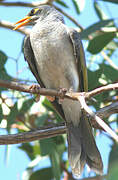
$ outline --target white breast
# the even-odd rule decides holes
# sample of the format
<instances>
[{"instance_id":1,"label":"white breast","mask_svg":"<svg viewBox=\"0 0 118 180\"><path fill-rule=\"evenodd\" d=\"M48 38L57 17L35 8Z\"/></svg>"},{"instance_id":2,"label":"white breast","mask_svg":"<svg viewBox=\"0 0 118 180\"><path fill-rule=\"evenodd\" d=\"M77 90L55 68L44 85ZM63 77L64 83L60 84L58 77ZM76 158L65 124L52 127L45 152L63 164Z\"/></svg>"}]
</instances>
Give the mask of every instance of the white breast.
<instances>
[{"instance_id":1,"label":"white breast","mask_svg":"<svg viewBox=\"0 0 118 180\"><path fill-rule=\"evenodd\" d=\"M64 24L60 24L57 29L53 29L52 26L42 28L42 31L37 30L38 28L37 29L38 24L36 24L32 30L31 34L30 35L31 44L36 58L38 69L40 76L43 82L47 88L72 88L76 91L78 90L79 82L78 74L73 53L73 48L68 35Z\"/></svg>"}]
</instances>

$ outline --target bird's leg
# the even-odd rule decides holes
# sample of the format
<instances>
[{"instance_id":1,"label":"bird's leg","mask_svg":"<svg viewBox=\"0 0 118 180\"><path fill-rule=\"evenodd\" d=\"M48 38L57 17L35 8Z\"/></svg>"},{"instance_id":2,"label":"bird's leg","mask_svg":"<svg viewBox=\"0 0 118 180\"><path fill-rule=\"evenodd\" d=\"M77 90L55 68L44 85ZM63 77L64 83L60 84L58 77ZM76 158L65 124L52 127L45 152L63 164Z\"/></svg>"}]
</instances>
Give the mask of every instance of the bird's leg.
<instances>
[{"instance_id":1,"label":"bird's leg","mask_svg":"<svg viewBox=\"0 0 118 180\"><path fill-rule=\"evenodd\" d=\"M55 101L55 97L53 96L46 96L47 99L51 102Z\"/></svg>"},{"instance_id":2,"label":"bird's leg","mask_svg":"<svg viewBox=\"0 0 118 180\"><path fill-rule=\"evenodd\" d=\"M34 84L29 87L29 88L32 92L34 90L38 93L40 88L40 85L36 84ZM35 100L37 103L40 99L40 95L41 94L37 94L35 98Z\"/></svg>"},{"instance_id":3,"label":"bird's leg","mask_svg":"<svg viewBox=\"0 0 118 180\"><path fill-rule=\"evenodd\" d=\"M38 93L40 88L40 85L36 84L34 84L29 87L30 90L34 90ZM55 97L47 96L46 97L47 99L52 102L55 100ZM37 94L35 100L37 103L40 99L40 95L41 94Z\"/></svg>"},{"instance_id":4,"label":"bird's leg","mask_svg":"<svg viewBox=\"0 0 118 180\"><path fill-rule=\"evenodd\" d=\"M67 90L67 88L61 88L59 89L60 93L60 96L58 100L59 104L61 104L62 103L64 99L64 95L66 94Z\"/></svg>"}]
</instances>

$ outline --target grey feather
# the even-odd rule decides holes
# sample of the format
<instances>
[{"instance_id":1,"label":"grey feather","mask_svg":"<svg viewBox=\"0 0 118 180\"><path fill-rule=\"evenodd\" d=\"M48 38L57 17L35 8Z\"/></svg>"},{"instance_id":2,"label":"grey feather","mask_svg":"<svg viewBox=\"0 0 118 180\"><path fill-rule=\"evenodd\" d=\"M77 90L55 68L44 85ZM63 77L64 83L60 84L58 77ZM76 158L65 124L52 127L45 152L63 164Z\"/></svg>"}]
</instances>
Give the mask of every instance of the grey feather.
<instances>
[{"instance_id":1,"label":"grey feather","mask_svg":"<svg viewBox=\"0 0 118 180\"><path fill-rule=\"evenodd\" d=\"M71 88L75 91L88 91L87 77L87 73L85 60L83 48L80 38L79 33L75 30L66 26L60 13L53 8L49 6L41 6L42 11L38 19L33 27L29 37L26 37L24 44L24 54L32 72L36 78L41 87L54 88L54 89L65 88L69 89ZM69 161L72 168L73 173L78 176L82 171L84 167L85 163L87 163L91 169L98 173L102 173L103 166L100 154L95 143L90 124L86 117L85 113L81 112L80 103L77 101L73 101L69 99L64 99L61 105L56 101L52 103L66 122L67 126L68 142L68 151Z\"/></svg>"}]
</instances>

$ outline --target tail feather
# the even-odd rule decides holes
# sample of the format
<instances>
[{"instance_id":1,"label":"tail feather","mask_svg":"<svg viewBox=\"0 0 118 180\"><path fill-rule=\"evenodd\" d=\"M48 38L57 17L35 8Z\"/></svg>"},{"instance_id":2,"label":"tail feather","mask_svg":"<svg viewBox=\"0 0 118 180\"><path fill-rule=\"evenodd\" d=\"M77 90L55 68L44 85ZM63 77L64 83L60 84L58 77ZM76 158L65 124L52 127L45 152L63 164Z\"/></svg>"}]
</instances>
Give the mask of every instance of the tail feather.
<instances>
[{"instance_id":1,"label":"tail feather","mask_svg":"<svg viewBox=\"0 0 118 180\"><path fill-rule=\"evenodd\" d=\"M89 167L99 174L102 174L103 166L101 157L96 145L92 132L91 127L88 121L83 118L80 120L79 127L73 127L75 126L71 123L67 123L68 129L68 150L69 162L71 166L73 174L77 176L81 173L84 167L85 163L87 163Z\"/></svg>"}]
</instances>

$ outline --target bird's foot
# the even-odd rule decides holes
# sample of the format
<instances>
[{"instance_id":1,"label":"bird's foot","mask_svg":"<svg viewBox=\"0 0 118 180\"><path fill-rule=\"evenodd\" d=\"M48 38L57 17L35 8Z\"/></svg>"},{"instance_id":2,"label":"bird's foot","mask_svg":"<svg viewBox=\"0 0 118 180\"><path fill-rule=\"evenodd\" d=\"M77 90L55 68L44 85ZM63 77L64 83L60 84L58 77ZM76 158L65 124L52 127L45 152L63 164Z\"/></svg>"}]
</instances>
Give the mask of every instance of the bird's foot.
<instances>
[{"instance_id":1,"label":"bird's foot","mask_svg":"<svg viewBox=\"0 0 118 180\"><path fill-rule=\"evenodd\" d=\"M63 104L62 103L64 99L64 97L67 91L67 88L60 88L59 91L60 91L60 95L59 100L58 99L59 104Z\"/></svg>"},{"instance_id":2,"label":"bird's foot","mask_svg":"<svg viewBox=\"0 0 118 180\"><path fill-rule=\"evenodd\" d=\"M53 96L54 97L50 96L46 96L47 99L51 102L55 101L55 97Z\"/></svg>"},{"instance_id":3,"label":"bird's foot","mask_svg":"<svg viewBox=\"0 0 118 180\"><path fill-rule=\"evenodd\" d=\"M36 84L35 84L32 85L28 88L32 91L35 90L37 94L39 91L40 87L40 85ZM39 95L38 93L35 98L35 100L37 103L40 99L40 93Z\"/></svg>"}]
</instances>

